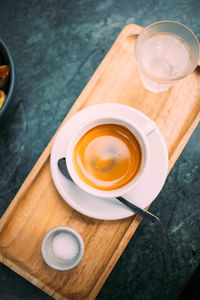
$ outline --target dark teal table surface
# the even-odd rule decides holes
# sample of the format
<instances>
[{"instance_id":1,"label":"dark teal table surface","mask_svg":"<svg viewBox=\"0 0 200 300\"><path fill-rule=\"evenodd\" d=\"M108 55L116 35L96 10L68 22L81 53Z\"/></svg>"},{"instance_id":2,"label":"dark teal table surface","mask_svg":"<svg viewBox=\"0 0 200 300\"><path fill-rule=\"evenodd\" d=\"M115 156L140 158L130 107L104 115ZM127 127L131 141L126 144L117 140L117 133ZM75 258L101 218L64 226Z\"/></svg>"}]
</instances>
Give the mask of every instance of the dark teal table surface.
<instances>
[{"instance_id":1,"label":"dark teal table surface","mask_svg":"<svg viewBox=\"0 0 200 300\"><path fill-rule=\"evenodd\" d=\"M104 0L71 0L21 1L8 0L0 2L0 36L7 44L14 58L17 74L17 85L14 111L10 118L0 127L0 215L2 216L15 195L58 127L120 32L126 24L135 23L144 27L158 20L173 20L181 22L190 27L200 39L200 0L170 0L166 1L162 0ZM154 226L147 221L143 220L104 285L97 297L98 300L132 299L137 300L159 300L178 299L198 265L200 261L200 190L199 186L200 170L200 131L198 126L168 177L164 187L149 209L161 218L160 226ZM50 299L50 297L2 264L0 264L0 299L31 300L35 299L39 300Z\"/></svg>"}]
</instances>

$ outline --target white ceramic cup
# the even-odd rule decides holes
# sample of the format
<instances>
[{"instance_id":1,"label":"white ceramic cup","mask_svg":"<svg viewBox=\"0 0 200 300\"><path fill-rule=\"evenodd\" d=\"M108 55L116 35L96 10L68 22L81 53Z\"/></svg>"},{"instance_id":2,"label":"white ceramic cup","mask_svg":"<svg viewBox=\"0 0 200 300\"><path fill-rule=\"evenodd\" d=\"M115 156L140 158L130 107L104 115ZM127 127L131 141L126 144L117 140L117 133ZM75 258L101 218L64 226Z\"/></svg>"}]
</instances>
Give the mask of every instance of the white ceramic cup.
<instances>
[{"instance_id":1,"label":"white ceramic cup","mask_svg":"<svg viewBox=\"0 0 200 300\"><path fill-rule=\"evenodd\" d=\"M141 181L144 177L147 171L150 158L150 151L147 136L156 129L156 125L153 121L149 121L144 124L142 128L137 127L134 123L122 118L118 117L101 117L93 119L93 117L89 115L88 119L83 121L82 126L76 129L73 133L68 144L66 154L66 165L70 175L74 182L83 190L88 193L98 197L109 198L114 197L121 196L125 194L136 187ZM121 125L125 127L135 136L139 143L142 151L142 160L141 165L139 171L135 177L131 181L125 185L117 189L106 191L95 188L89 185L82 180L78 175L75 170L73 159L73 154L75 146L79 140L86 132L95 127L103 124L116 124Z\"/></svg>"}]
</instances>

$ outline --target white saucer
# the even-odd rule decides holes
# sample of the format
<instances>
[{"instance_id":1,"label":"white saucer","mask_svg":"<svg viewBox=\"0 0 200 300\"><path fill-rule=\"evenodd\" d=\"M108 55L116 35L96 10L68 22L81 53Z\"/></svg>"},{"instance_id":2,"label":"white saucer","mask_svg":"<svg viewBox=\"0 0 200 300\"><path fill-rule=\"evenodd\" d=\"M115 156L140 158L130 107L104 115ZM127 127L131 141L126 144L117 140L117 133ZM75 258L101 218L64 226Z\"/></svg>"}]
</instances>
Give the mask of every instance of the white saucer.
<instances>
[{"instance_id":1,"label":"white saucer","mask_svg":"<svg viewBox=\"0 0 200 300\"><path fill-rule=\"evenodd\" d=\"M81 124L82 120L91 115L102 116L106 117L107 115L120 116L126 117L127 120L134 120L137 126L142 126L150 120L148 117L141 112L129 106L120 104L107 103L103 104L97 104L83 109L71 117L62 127L59 131L54 141L51 153L50 162L51 171L54 183L58 191L65 201L73 208L81 213L93 218L105 220L112 220L126 218L135 214L117 200L113 198L101 198L95 197L83 191L71 181L63 176L59 170L57 164L59 158L65 157L67 144L70 137L75 129ZM163 138L158 128L147 136L150 147L150 154L151 156L148 171L141 183L132 191L123 196L123 197L141 207L146 209L161 191L167 176L168 168L168 152Z\"/></svg>"}]
</instances>

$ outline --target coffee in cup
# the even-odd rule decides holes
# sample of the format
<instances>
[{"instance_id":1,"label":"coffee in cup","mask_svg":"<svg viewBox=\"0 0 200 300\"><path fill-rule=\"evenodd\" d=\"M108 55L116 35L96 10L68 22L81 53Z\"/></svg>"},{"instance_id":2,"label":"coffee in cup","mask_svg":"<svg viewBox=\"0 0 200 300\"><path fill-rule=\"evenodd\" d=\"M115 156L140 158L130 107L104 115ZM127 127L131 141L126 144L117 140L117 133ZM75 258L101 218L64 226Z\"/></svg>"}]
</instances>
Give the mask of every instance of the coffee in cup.
<instances>
[{"instance_id":1,"label":"coffee in cup","mask_svg":"<svg viewBox=\"0 0 200 300\"><path fill-rule=\"evenodd\" d=\"M124 126L117 124L103 124L93 127L88 131L79 139L74 148L73 155L73 162L75 170L80 179L91 187L101 190L106 191L118 189L129 183L138 173L142 160L142 153L140 145L136 137Z\"/></svg>"}]
</instances>

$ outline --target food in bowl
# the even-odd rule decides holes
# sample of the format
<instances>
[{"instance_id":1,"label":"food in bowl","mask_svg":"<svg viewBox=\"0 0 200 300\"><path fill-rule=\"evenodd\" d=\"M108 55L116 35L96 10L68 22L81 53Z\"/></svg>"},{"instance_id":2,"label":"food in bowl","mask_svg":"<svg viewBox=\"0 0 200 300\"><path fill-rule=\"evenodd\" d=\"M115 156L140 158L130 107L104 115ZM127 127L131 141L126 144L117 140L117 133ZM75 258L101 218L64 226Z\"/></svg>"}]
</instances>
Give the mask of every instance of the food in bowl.
<instances>
[{"instance_id":1,"label":"food in bowl","mask_svg":"<svg viewBox=\"0 0 200 300\"><path fill-rule=\"evenodd\" d=\"M0 109L1 109L6 99L6 95L4 91L2 90L0 90Z\"/></svg>"},{"instance_id":2,"label":"food in bowl","mask_svg":"<svg viewBox=\"0 0 200 300\"><path fill-rule=\"evenodd\" d=\"M6 99L6 94L5 90L6 84L8 80L10 72L10 67L7 65L1 65L0 68L0 109L1 109Z\"/></svg>"},{"instance_id":3,"label":"food in bowl","mask_svg":"<svg viewBox=\"0 0 200 300\"><path fill-rule=\"evenodd\" d=\"M13 60L10 51L4 41L0 38L0 92L1 96L0 101L1 101L0 108L0 127L4 122L7 117L12 115L13 110L15 102L14 100L15 86L15 68Z\"/></svg>"}]
</instances>

